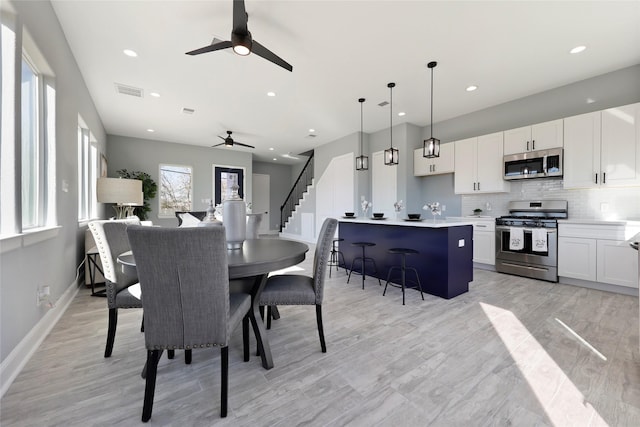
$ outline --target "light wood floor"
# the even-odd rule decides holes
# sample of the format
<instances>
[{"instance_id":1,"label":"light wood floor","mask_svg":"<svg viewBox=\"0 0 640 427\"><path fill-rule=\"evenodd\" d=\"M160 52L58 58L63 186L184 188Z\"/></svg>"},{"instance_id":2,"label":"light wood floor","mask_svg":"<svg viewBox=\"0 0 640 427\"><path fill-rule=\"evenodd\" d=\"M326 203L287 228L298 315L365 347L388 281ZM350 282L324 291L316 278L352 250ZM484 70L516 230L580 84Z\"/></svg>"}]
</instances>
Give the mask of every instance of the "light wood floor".
<instances>
[{"instance_id":1,"label":"light wood floor","mask_svg":"<svg viewBox=\"0 0 640 427\"><path fill-rule=\"evenodd\" d=\"M343 270L326 283L324 313L328 352L323 354L317 337L314 307L281 307L281 317L268 333L276 367L263 370L252 339L252 360L242 363L241 330L235 331L230 351L229 416L219 419L219 349L194 351L192 366L185 365L180 351L174 360L161 359L151 425L174 426L343 426L440 426L475 425L640 426L640 358L638 348L638 298L476 270L468 293L451 300L426 295L423 302L416 291L408 291L406 307L401 305L401 290L391 287L384 298L378 282L368 278L363 291L358 276L348 285ZM123 426L140 425L144 383L139 374L146 358L139 310L121 310L113 357L103 358L107 321L106 302L83 289L1 401L1 426ZM310 258L301 265L309 272Z\"/></svg>"}]
</instances>

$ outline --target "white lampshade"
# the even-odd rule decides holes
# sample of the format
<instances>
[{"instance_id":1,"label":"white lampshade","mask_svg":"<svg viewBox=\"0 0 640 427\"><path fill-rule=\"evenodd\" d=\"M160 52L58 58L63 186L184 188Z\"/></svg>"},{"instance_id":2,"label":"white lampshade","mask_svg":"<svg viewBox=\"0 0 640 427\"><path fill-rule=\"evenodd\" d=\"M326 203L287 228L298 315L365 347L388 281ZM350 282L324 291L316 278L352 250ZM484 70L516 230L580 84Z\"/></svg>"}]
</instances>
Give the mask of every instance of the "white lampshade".
<instances>
[{"instance_id":1,"label":"white lampshade","mask_svg":"<svg viewBox=\"0 0 640 427\"><path fill-rule=\"evenodd\" d=\"M140 180L119 178L99 178L97 182L97 201L100 203L115 203L119 205L127 204L130 205L142 205L142 181Z\"/></svg>"}]
</instances>

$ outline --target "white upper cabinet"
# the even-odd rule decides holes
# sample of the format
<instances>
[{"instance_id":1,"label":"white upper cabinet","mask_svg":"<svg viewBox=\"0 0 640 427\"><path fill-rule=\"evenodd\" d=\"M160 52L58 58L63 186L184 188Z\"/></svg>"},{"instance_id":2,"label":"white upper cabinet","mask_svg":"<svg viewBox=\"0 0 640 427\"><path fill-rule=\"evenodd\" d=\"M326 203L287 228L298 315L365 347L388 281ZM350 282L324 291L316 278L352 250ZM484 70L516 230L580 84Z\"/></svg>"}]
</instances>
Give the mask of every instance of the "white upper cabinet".
<instances>
[{"instance_id":1,"label":"white upper cabinet","mask_svg":"<svg viewBox=\"0 0 640 427\"><path fill-rule=\"evenodd\" d=\"M421 148L414 150L414 176L427 176L454 172L454 142L440 145L440 156L436 158L427 158L423 157L423 149Z\"/></svg>"},{"instance_id":2,"label":"white upper cabinet","mask_svg":"<svg viewBox=\"0 0 640 427\"><path fill-rule=\"evenodd\" d=\"M509 130L504 132L504 155L505 155L563 147L563 119L551 121Z\"/></svg>"},{"instance_id":3,"label":"white upper cabinet","mask_svg":"<svg viewBox=\"0 0 640 427\"><path fill-rule=\"evenodd\" d=\"M564 188L586 188L598 186L601 179L600 164L601 128L601 111L564 118L564 157L563 182Z\"/></svg>"},{"instance_id":4,"label":"white upper cabinet","mask_svg":"<svg viewBox=\"0 0 640 427\"><path fill-rule=\"evenodd\" d=\"M602 185L611 186L640 185L640 103L609 109L602 111L601 144L601 157Z\"/></svg>"},{"instance_id":5,"label":"white upper cabinet","mask_svg":"<svg viewBox=\"0 0 640 427\"><path fill-rule=\"evenodd\" d=\"M629 105L571 117L564 119L564 142L565 146L564 161L564 188L586 188L640 185L640 103Z\"/></svg>"},{"instance_id":6,"label":"white upper cabinet","mask_svg":"<svg viewBox=\"0 0 640 427\"><path fill-rule=\"evenodd\" d=\"M456 194L488 193L503 192L509 191L510 186L508 182L503 180L502 174L503 168L503 132L456 141L454 150L455 164L454 189Z\"/></svg>"}]
</instances>

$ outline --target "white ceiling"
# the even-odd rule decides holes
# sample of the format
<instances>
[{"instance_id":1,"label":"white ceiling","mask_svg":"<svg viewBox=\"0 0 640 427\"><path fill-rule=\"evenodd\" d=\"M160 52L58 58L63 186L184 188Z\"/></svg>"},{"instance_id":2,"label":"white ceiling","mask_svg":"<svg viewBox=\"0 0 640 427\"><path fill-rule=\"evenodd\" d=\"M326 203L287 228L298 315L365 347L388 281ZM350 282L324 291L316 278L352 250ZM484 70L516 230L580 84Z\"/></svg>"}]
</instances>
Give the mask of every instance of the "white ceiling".
<instances>
[{"instance_id":1,"label":"white ceiling","mask_svg":"<svg viewBox=\"0 0 640 427\"><path fill-rule=\"evenodd\" d=\"M434 121L437 122L618 69L640 63L640 1L593 1L370 1L245 0L252 37L293 65L291 73L257 56L240 57L227 50L189 57L185 52L205 46L215 37L229 41L232 23L232 0L198 1L85 1L51 0L55 10L108 134L112 134L205 146L223 142L216 136L232 130L237 141L256 146L255 159L291 163L280 155L290 152L297 154L360 130L360 97L364 97L364 132L373 132L389 127L389 108L376 105L389 99L388 81L398 84L393 92L394 125L407 121L420 126L429 125L429 61L439 61L434 71ZM116 93L115 83L142 88L142 99ZM572 55L567 52L578 44L588 46L583 53ZM138 52L137 59L124 56L124 48ZM196 109L193 115L181 114L182 107ZM480 88L474 92L464 91L472 83ZM309 138L309 128L315 129L316 138ZM159 99L148 95L153 91L162 94ZM275 97L266 96L269 91L277 92ZM394 114L405 110L403 118Z\"/></svg>"}]
</instances>

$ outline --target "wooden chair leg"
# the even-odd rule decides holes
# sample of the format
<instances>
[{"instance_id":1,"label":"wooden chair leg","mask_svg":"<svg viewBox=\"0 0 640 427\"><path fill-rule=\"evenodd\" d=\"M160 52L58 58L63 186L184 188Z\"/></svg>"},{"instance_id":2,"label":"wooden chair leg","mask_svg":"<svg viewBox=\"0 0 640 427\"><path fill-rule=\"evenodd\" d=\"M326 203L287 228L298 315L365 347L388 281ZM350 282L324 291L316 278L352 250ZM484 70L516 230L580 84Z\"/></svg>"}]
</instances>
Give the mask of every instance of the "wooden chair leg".
<instances>
[{"instance_id":1,"label":"wooden chair leg","mask_svg":"<svg viewBox=\"0 0 640 427\"><path fill-rule=\"evenodd\" d=\"M157 372L157 367L161 352L158 350L147 350L146 379L144 400L142 418L142 422L148 422L151 417L154 397Z\"/></svg>"},{"instance_id":2,"label":"wooden chair leg","mask_svg":"<svg viewBox=\"0 0 640 427\"><path fill-rule=\"evenodd\" d=\"M318 331L320 339L321 347L323 353L326 353L326 346L323 329L322 316L321 305L317 303L316 308L316 312Z\"/></svg>"},{"instance_id":3,"label":"wooden chair leg","mask_svg":"<svg viewBox=\"0 0 640 427\"><path fill-rule=\"evenodd\" d=\"M117 308L111 308L109 310L108 329L106 345L105 350L104 357L107 358L111 356L114 343L117 323Z\"/></svg>"},{"instance_id":4,"label":"wooden chair leg","mask_svg":"<svg viewBox=\"0 0 640 427\"><path fill-rule=\"evenodd\" d=\"M221 350L221 417L223 418L227 416L228 387L228 347L222 347Z\"/></svg>"},{"instance_id":5,"label":"wooden chair leg","mask_svg":"<svg viewBox=\"0 0 640 427\"><path fill-rule=\"evenodd\" d=\"M248 313L243 319L242 327L243 335L243 343L244 361L247 362L250 360L249 339L249 323L250 321Z\"/></svg>"}]
</instances>

